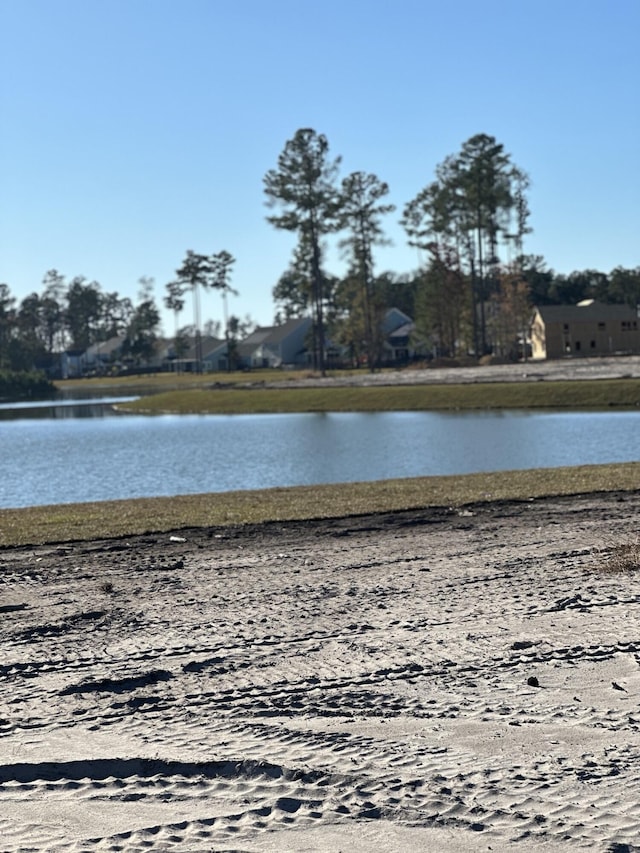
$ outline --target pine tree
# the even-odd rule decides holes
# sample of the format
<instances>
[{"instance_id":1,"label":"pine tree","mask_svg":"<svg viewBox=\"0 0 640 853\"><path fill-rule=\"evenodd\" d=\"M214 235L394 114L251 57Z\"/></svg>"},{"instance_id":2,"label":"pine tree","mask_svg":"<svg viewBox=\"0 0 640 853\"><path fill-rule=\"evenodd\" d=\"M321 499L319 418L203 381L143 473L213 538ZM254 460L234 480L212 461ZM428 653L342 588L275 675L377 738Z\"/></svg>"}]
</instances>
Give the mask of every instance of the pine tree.
<instances>
[{"instance_id":1,"label":"pine tree","mask_svg":"<svg viewBox=\"0 0 640 853\"><path fill-rule=\"evenodd\" d=\"M340 229L341 225L339 217L340 197L336 184L340 158L329 160L329 145L326 137L309 128L300 129L286 144L278 159L277 168L268 171L264 178L264 190L270 206L279 205L282 209L281 214L267 217L268 221L277 228L297 233L299 254L304 256L310 275L314 328L314 365L324 376L325 368L325 358L324 277L322 269L322 252L321 241L323 236Z\"/></svg>"}]
</instances>

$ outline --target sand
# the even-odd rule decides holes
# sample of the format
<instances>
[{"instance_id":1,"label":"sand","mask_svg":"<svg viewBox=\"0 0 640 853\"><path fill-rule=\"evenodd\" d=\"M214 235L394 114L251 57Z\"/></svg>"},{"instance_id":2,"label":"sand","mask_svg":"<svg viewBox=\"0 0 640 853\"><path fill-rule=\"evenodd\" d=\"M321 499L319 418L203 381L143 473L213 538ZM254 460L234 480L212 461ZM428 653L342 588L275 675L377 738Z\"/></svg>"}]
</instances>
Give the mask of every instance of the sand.
<instances>
[{"instance_id":1,"label":"sand","mask_svg":"<svg viewBox=\"0 0 640 853\"><path fill-rule=\"evenodd\" d=\"M640 492L561 498L234 529L188 530L117 540L0 550L0 851L342 851L597 850L626 851L640 846L640 587L637 574L602 571L613 546L636 538Z\"/></svg>"},{"instance_id":2,"label":"sand","mask_svg":"<svg viewBox=\"0 0 640 853\"><path fill-rule=\"evenodd\" d=\"M549 360L531 360L523 362L466 367L409 368L402 370L388 370L372 374L362 371L332 375L323 378L313 377L292 379L288 376L279 381L272 380L263 384L268 387L300 387L428 384L464 384L518 382L605 380L640 378L640 355L609 357Z\"/></svg>"}]
</instances>

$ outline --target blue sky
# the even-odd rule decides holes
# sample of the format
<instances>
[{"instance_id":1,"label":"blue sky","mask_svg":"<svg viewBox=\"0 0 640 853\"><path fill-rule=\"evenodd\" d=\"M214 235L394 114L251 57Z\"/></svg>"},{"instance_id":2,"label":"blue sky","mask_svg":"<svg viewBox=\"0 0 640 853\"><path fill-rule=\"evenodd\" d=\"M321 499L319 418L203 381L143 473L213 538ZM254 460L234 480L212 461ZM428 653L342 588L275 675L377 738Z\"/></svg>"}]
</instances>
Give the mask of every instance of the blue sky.
<instances>
[{"instance_id":1,"label":"blue sky","mask_svg":"<svg viewBox=\"0 0 640 853\"><path fill-rule=\"evenodd\" d=\"M131 0L0 0L0 278L19 299L40 288L45 271L54 267L69 278L81 274L110 291L135 298L140 276L153 276L159 301L188 249L208 254L227 249L237 258L232 282L241 294L230 302L230 311L265 325L273 322L272 288L288 265L295 239L267 224L262 178L299 127L311 127L328 137L332 156L342 155L342 176L356 170L374 172L391 186L390 200L399 209L386 220L393 246L377 252L377 271L412 272L421 261L397 223L403 206L433 179L435 166L477 132L493 135L530 176L531 234L524 250L542 255L556 272L640 266L640 0L375 0ZM220 297L212 293L205 298L203 316L221 319ZM327 269L337 275L342 271L337 252L329 252Z\"/></svg>"}]
</instances>

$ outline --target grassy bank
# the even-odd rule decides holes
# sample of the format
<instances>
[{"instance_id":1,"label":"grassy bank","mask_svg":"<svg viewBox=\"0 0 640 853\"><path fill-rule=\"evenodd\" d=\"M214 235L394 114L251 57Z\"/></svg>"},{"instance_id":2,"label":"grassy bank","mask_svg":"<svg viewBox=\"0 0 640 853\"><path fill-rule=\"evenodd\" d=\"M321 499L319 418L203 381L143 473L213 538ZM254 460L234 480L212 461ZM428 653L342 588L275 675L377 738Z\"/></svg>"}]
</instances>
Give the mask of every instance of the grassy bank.
<instances>
[{"instance_id":1,"label":"grassy bank","mask_svg":"<svg viewBox=\"0 0 640 853\"><path fill-rule=\"evenodd\" d=\"M165 372L111 376L100 376L78 379L56 380L56 387L61 390L85 391L90 392L103 391L116 395L129 395L141 390L145 393L156 387L157 391L209 387L214 383L221 386L236 386L249 385L256 382L295 381L309 376L309 370L285 371L274 369L261 369L257 371L236 371L198 374Z\"/></svg>"},{"instance_id":2,"label":"grassy bank","mask_svg":"<svg viewBox=\"0 0 640 853\"><path fill-rule=\"evenodd\" d=\"M640 484L640 463L619 464L453 476L401 479L375 482L272 489L261 491L243 491L185 496L0 510L0 547L127 536L147 532L164 532L189 527L212 527L272 521L303 520L438 506L457 507L476 502L500 500L524 500L546 496L622 490L636 490Z\"/></svg>"},{"instance_id":3,"label":"grassy bank","mask_svg":"<svg viewBox=\"0 0 640 853\"><path fill-rule=\"evenodd\" d=\"M640 379L635 379L526 382L358 387L325 387L272 389L268 388L229 388L172 390L152 395L122 406L122 410L144 413L195 413L208 414L286 413L299 412L462 410L548 408L568 408L587 409L617 407L636 407L640 405Z\"/></svg>"}]
</instances>

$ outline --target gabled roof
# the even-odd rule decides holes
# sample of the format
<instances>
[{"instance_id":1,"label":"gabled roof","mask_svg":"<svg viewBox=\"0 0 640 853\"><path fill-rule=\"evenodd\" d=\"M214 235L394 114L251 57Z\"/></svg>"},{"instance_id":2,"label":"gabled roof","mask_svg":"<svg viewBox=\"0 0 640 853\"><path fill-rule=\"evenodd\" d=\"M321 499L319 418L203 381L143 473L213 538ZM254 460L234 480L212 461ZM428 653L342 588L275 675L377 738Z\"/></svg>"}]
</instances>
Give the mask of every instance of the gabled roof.
<instances>
[{"instance_id":1,"label":"gabled roof","mask_svg":"<svg viewBox=\"0 0 640 853\"><path fill-rule=\"evenodd\" d=\"M225 345L226 341L209 336L202 336L201 341L201 351L203 358ZM190 346L183 358L187 360L197 358L197 348L195 339L190 339Z\"/></svg>"},{"instance_id":2,"label":"gabled roof","mask_svg":"<svg viewBox=\"0 0 640 853\"><path fill-rule=\"evenodd\" d=\"M414 329L414 325L413 322L409 322L393 330L389 335L389 339L400 338L405 338L410 336Z\"/></svg>"},{"instance_id":3,"label":"gabled roof","mask_svg":"<svg viewBox=\"0 0 640 853\"><path fill-rule=\"evenodd\" d=\"M239 343L242 345L248 345L252 348L255 348L264 342L268 337L274 327L258 327Z\"/></svg>"},{"instance_id":4,"label":"gabled roof","mask_svg":"<svg viewBox=\"0 0 640 853\"><path fill-rule=\"evenodd\" d=\"M256 349L261 345L270 346L278 345L290 335L299 328L303 326L309 327L311 324L311 319L307 317L301 318L293 318L280 325L268 327L259 327L246 337L238 346L239 351L245 353L250 352Z\"/></svg>"},{"instance_id":5,"label":"gabled roof","mask_svg":"<svg viewBox=\"0 0 640 853\"><path fill-rule=\"evenodd\" d=\"M154 354L166 357L173 348L174 344L174 338L169 338L159 337L154 340L153 351L156 353Z\"/></svg>"},{"instance_id":6,"label":"gabled roof","mask_svg":"<svg viewBox=\"0 0 640 853\"><path fill-rule=\"evenodd\" d=\"M545 323L561 322L566 323L575 322L638 319L638 315L636 310L626 305L620 304L607 304L598 302L594 300L587 300L576 305L546 305L536 306L536 310Z\"/></svg>"},{"instance_id":7,"label":"gabled roof","mask_svg":"<svg viewBox=\"0 0 640 853\"><path fill-rule=\"evenodd\" d=\"M402 326L412 323L412 319L406 314L398 308L392 307L385 314L381 324L382 331L387 336Z\"/></svg>"},{"instance_id":8,"label":"gabled roof","mask_svg":"<svg viewBox=\"0 0 640 853\"><path fill-rule=\"evenodd\" d=\"M124 337L120 336L115 336L107 340L90 345L86 350L86 356L91 357L99 355L104 356L110 355L121 347L124 341Z\"/></svg>"},{"instance_id":9,"label":"gabled roof","mask_svg":"<svg viewBox=\"0 0 640 853\"><path fill-rule=\"evenodd\" d=\"M301 318L293 318L278 326L271 327L270 333L264 342L271 345L280 343L295 331L302 327L307 327L311 326L311 319L306 316Z\"/></svg>"}]
</instances>

